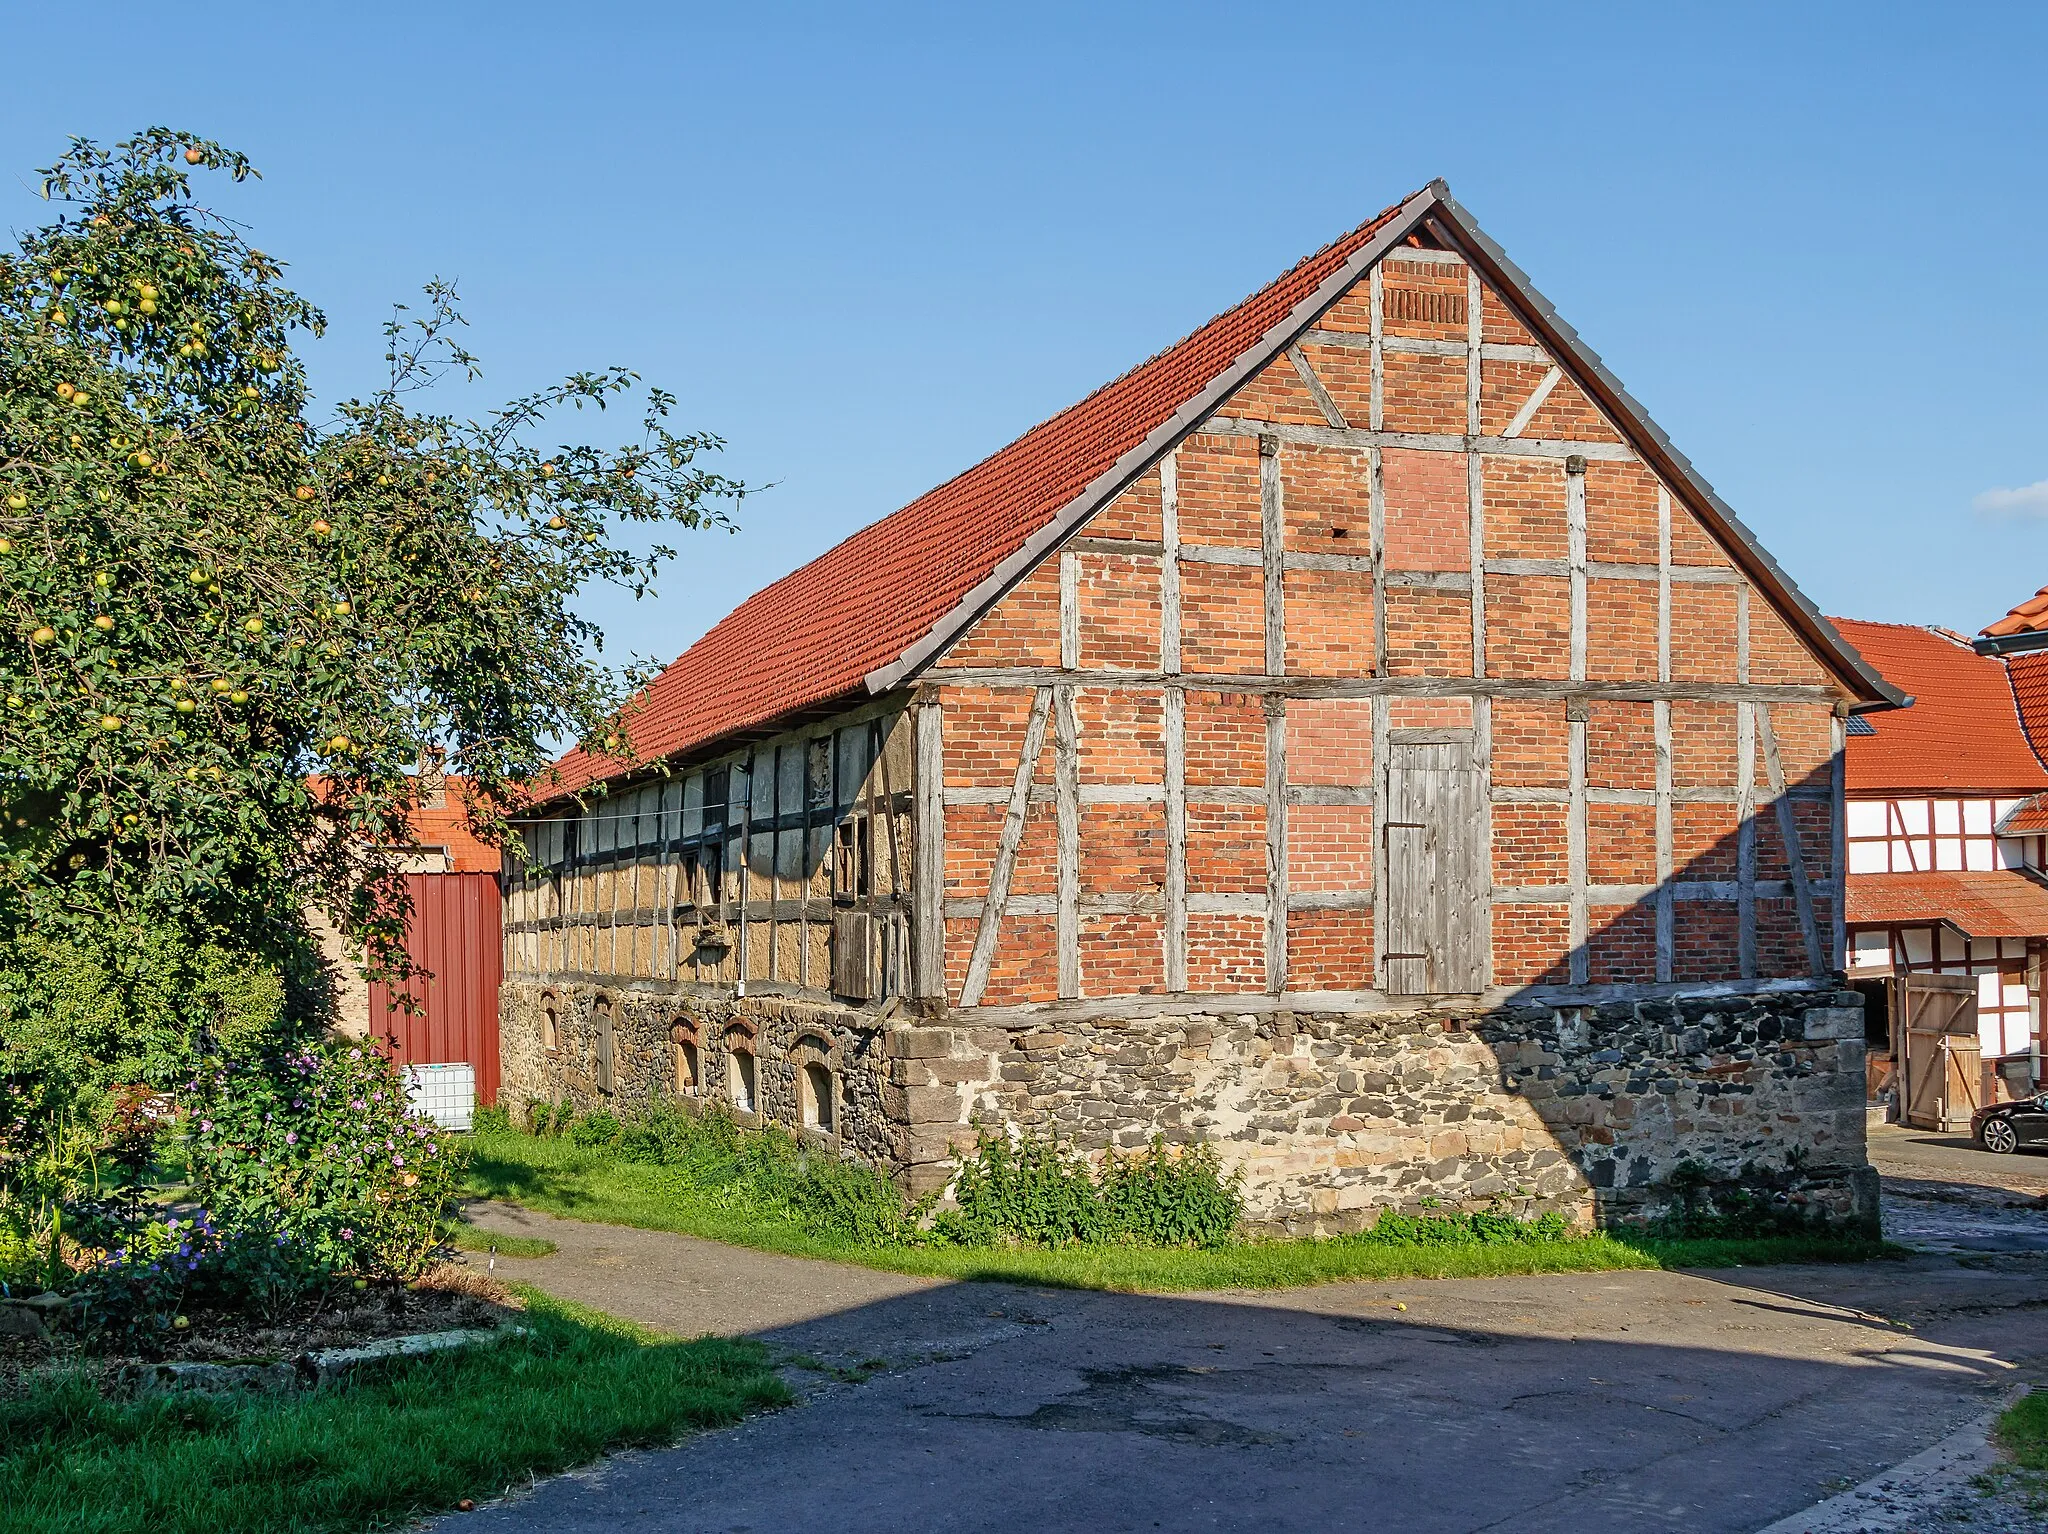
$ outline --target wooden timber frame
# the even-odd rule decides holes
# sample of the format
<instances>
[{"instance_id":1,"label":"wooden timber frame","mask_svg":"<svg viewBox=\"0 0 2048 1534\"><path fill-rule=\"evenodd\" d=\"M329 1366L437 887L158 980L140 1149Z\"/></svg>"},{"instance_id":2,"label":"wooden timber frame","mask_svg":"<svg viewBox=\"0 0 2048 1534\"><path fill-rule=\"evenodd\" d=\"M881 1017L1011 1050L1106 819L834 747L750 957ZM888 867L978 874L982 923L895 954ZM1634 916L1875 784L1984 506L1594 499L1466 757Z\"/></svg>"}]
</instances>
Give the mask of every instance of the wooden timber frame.
<instances>
[{"instance_id":1,"label":"wooden timber frame","mask_svg":"<svg viewBox=\"0 0 2048 1534\"><path fill-rule=\"evenodd\" d=\"M506 857L505 972L514 979L598 983L667 982L680 993L711 996L773 994L874 1005L913 993L912 824L917 783L913 739L921 714L893 699L858 706L798 729L585 796L581 806L520 823L531 860Z\"/></svg>"},{"instance_id":2,"label":"wooden timber frame","mask_svg":"<svg viewBox=\"0 0 2048 1534\"><path fill-rule=\"evenodd\" d=\"M1810 684L1752 680L1750 631L1757 587L1740 564L1675 560L1672 522L1684 488L1657 478L1655 563L1622 563L1589 557L1586 487L1588 464L1647 464L1623 422L1607 419L1619 441L1524 436L1548 400L1576 378L1549 349L1486 339L1481 273L1444 229L1437 248L1391 251L1387 261L1455 264L1467 287L1463 344L1391 335L1384 320L1384 261L1369 272L1369 330L1308 329L1303 341L1370 353L1368 425L1354 424L1299 342L1280 354L1322 417L1320 424L1245 413L1232 401L1189 434L1248 442L1258 452L1259 547L1184 542L1179 522L1180 446L1158 459L1160 538L1114 537L1083 528L1059 548L1059 666L938 663L921 673L935 714L952 688L1027 691L1035 701L1010 786L993 874L979 895L944 900L942 917L975 922L965 984L936 1000L992 1020L1110 1015L1128 1000L1084 995L1074 937L1082 918L1157 913L1162 919L1161 995L1144 997L1145 1009L1192 1010L1204 996L1189 990L1188 916L1224 911L1260 917L1270 1005L1394 1008L1415 1004L1415 987L1337 991L1291 984L1287 928L1292 914L1369 905L1384 967L1390 920L1383 812L1390 741L1430 735L1395 726L1396 709L1418 700L1469 700L1471 759L1488 785L1481 806L1553 804L1565 810L1565 879L1555 883L1485 883L1458 896L1479 907L1482 932L1494 910L1563 907L1567 925L1566 972L1552 983L1495 985L1487 942L1475 999L1607 1000L1625 995L1698 994L1719 985L1827 987L1842 964L1840 739L1847 710L1869 704L1823 674ZM1389 592L1423 590L1470 596L1469 676L1307 675L1289 671L1286 582L1292 571L1369 572L1374 655L1386 664ZM1464 568L1423 572L1389 567L1384 454L1395 449L1463 454L1469 517ZM1361 554L1314 554L1287 546L1281 459L1290 446L1357 449L1365 465L1366 550ZM1120 556L1156 567L1160 642L1157 669L1082 666L1078 611L1086 556ZM1250 672L1191 672L1183 666L1186 570L1200 565L1249 567L1261 572L1264 669ZM1532 576L1558 578L1568 591L1569 625L1559 678L1488 675L1488 581ZM1489 458L1550 460L1564 471L1565 548L1560 558L1488 557L1484 465ZM1158 697L1161 779L1071 783L1073 698L1080 692ZM1164 876L1158 888L1083 893L1074 809L1082 804L1164 806ZM1186 700L1196 693L1256 696L1266 723L1262 789L1197 787L1187 782ZM1332 803L1376 807L1372 879L1351 891L1293 889L1286 827L1291 806ZM1335 699L1371 705L1372 781L1340 788L1289 781L1289 705ZM1264 811L1266 878L1263 890L1211 895L1188 890L1188 807L1257 802ZM1389 353L1448 352L1455 344L1467 364L1463 436L1387 430L1383 390ZM1492 713L1499 701L1563 704L1568 780L1555 788L1493 782ZM1592 675L1588 603L1600 583L1640 583L1655 604L1654 671L1627 682ZM1005 917L1056 917L1057 999L991 1008L985 996ZM1673 664L1675 594L1708 586L1733 597L1732 680L1681 680ZM1647 704L1651 722L1652 786L1622 789L1590 781L1588 731L1593 709L1604 703ZM1620 805L1648 807L1653 815L1654 878L1636 884L1598 880L1589 869L1589 815ZM1674 768L1673 707L1693 703L1733 705L1734 748L1724 784L1680 783ZM1595 911L1641 906L1651 914L1654 966L1642 982L1595 982L1590 961ZM1691 805L1725 806L1735 819L1732 878L1690 875L1678 856L1678 817ZM1736 920L1725 982L1685 978L1678 937L1683 911L1706 904L1731 909ZM1058 812L1056 893L1013 894L1010 880L1029 805L1050 795ZM1829 766L1801 782L1788 780L1774 717L1785 708L1826 715ZM1481 432L1482 371L1493 361L1545 364L1531 392L1496 436ZM1759 902L1788 903L1797 917L1800 973L1766 975L1759 958ZM1055 784L1033 780L1049 711L1058 743ZM1761 875L1757 817L1769 819L1782 873ZM949 786L936 810L989 803L993 790ZM1798 804L1812 804L1823 830L1802 827Z\"/></svg>"}]
</instances>

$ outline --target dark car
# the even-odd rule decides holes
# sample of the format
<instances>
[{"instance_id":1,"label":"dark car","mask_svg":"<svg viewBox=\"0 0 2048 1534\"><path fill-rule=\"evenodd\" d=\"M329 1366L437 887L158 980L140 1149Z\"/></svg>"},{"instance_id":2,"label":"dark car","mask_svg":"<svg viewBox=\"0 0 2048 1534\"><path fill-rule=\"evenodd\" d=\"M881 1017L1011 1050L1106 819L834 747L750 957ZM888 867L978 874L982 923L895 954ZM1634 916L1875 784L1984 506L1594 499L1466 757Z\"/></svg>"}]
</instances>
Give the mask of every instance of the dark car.
<instances>
[{"instance_id":1,"label":"dark car","mask_svg":"<svg viewBox=\"0 0 2048 1534\"><path fill-rule=\"evenodd\" d=\"M1972 1136L1976 1144L1984 1150L2004 1154L2027 1146L2048 1148L2048 1092L2028 1098L1994 1104L1977 1110L1972 1117Z\"/></svg>"}]
</instances>

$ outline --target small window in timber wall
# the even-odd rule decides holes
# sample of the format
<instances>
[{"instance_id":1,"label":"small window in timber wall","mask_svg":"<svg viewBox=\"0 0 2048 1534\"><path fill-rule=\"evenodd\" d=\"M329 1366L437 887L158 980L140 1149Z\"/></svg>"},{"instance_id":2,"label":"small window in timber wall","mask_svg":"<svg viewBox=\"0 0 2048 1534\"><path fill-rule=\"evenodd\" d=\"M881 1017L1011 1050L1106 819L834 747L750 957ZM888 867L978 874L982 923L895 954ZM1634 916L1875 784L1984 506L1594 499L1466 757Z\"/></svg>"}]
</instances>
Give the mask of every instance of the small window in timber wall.
<instances>
[{"instance_id":1,"label":"small window in timber wall","mask_svg":"<svg viewBox=\"0 0 2048 1534\"><path fill-rule=\"evenodd\" d=\"M829 1134L834 1131L836 1086L832 1073L823 1063L814 1062L804 1065L801 1074L803 1124L807 1127Z\"/></svg>"},{"instance_id":2,"label":"small window in timber wall","mask_svg":"<svg viewBox=\"0 0 2048 1534\"><path fill-rule=\"evenodd\" d=\"M592 1013L592 1043L596 1086L599 1093L610 1094L614 1091L613 1012L609 1002L600 1002Z\"/></svg>"},{"instance_id":3,"label":"small window in timber wall","mask_svg":"<svg viewBox=\"0 0 2048 1534\"><path fill-rule=\"evenodd\" d=\"M735 1044L728 1056L728 1086L732 1104L737 1111L750 1114L756 1112L756 1066L755 1057L750 1048Z\"/></svg>"},{"instance_id":4,"label":"small window in timber wall","mask_svg":"<svg viewBox=\"0 0 2048 1534\"><path fill-rule=\"evenodd\" d=\"M544 998L540 1018L540 1042L544 1051L551 1054L559 1051L559 1038L556 1002L552 997Z\"/></svg>"},{"instance_id":5,"label":"small window in timber wall","mask_svg":"<svg viewBox=\"0 0 2048 1534\"><path fill-rule=\"evenodd\" d=\"M723 842L707 841L696 850L693 903L715 910L722 898Z\"/></svg>"},{"instance_id":6,"label":"small window in timber wall","mask_svg":"<svg viewBox=\"0 0 2048 1534\"><path fill-rule=\"evenodd\" d=\"M836 828L833 891L836 896L863 897L870 892L870 820L866 815L857 812L840 822Z\"/></svg>"}]
</instances>

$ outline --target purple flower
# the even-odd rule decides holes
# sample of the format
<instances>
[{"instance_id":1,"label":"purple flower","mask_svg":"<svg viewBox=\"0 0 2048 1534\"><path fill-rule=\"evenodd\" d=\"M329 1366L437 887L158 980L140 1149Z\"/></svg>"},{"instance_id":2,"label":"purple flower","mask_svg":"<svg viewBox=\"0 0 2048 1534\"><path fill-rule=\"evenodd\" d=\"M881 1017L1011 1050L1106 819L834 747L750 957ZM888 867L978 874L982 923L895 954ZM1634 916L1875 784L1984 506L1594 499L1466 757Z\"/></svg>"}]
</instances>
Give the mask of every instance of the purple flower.
<instances>
[{"instance_id":1,"label":"purple flower","mask_svg":"<svg viewBox=\"0 0 2048 1534\"><path fill-rule=\"evenodd\" d=\"M200 1127L202 1133L210 1132L213 1127L212 1120L202 1120Z\"/></svg>"},{"instance_id":2,"label":"purple flower","mask_svg":"<svg viewBox=\"0 0 2048 1534\"><path fill-rule=\"evenodd\" d=\"M351 1228L343 1227L339 1233L342 1240L346 1241L354 1239L354 1232Z\"/></svg>"},{"instance_id":3,"label":"purple flower","mask_svg":"<svg viewBox=\"0 0 2048 1534\"><path fill-rule=\"evenodd\" d=\"M352 1060L360 1060L363 1052L359 1049L351 1049L348 1056Z\"/></svg>"},{"instance_id":4,"label":"purple flower","mask_svg":"<svg viewBox=\"0 0 2048 1534\"><path fill-rule=\"evenodd\" d=\"M405 1163L403 1155L394 1155L392 1159L392 1165L399 1167L403 1167Z\"/></svg>"}]
</instances>

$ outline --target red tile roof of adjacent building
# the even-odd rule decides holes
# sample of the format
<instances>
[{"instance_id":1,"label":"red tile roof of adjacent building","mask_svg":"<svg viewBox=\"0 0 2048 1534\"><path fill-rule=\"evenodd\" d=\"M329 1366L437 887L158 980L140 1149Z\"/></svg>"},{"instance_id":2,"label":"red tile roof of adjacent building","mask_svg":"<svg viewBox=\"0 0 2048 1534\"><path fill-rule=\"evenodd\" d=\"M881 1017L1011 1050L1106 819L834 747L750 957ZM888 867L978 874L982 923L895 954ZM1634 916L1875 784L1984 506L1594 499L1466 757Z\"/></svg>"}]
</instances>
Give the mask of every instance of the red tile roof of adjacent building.
<instances>
[{"instance_id":1,"label":"red tile roof of adjacent building","mask_svg":"<svg viewBox=\"0 0 2048 1534\"><path fill-rule=\"evenodd\" d=\"M1849 879L1846 921L1853 926L1948 922L1974 938L2048 936L2048 886L2014 869L1977 872L1935 872L1862 875Z\"/></svg>"},{"instance_id":2,"label":"red tile roof of adjacent building","mask_svg":"<svg viewBox=\"0 0 2048 1534\"><path fill-rule=\"evenodd\" d=\"M422 796L427 801L417 806L410 817L411 840L403 846L422 850L441 849L448 855L448 872L500 872L502 865L501 851L475 837L469 830L460 787L468 780L448 776L442 789L427 788ZM318 774L308 777L307 784L316 799L326 799L328 778Z\"/></svg>"},{"instance_id":3,"label":"red tile roof of adjacent building","mask_svg":"<svg viewBox=\"0 0 2048 1534\"><path fill-rule=\"evenodd\" d=\"M2048 761L2048 651L2031 651L2004 657L2011 688L2019 713L2022 728L2036 754Z\"/></svg>"},{"instance_id":4,"label":"red tile roof of adjacent building","mask_svg":"<svg viewBox=\"0 0 2048 1534\"><path fill-rule=\"evenodd\" d=\"M1993 828L2000 837L2048 833L2048 796L2029 796L2008 812Z\"/></svg>"},{"instance_id":5,"label":"red tile roof of adjacent building","mask_svg":"<svg viewBox=\"0 0 2048 1534\"><path fill-rule=\"evenodd\" d=\"M857 691L869 672L894 661L926 634L1029 537L1273 328L1407 206L1406 198L1312 255L1266 286L1160 353L1034 428L974 467L848 538L813 561L748 598L651 683L629 727L642 760L656 760ZM623 765L577 748L560 760L561 792L619 772Z\"/></svg>"},{"instance_id":6,"label":"red tile roof of adjacent building","mask_svg":"<svg viewBox=\"0 0 2048 1534\"><path fill-rule=\"evenodd\" d=\"M2006 616L1980 630L1983 635L2001 637L2032 632L2048 632L2048 587L2043 587L2032 597L2014 606Z\"/></svg>"},{"instance_id":7,"label":"red tile roof of adjacent building","mask_svg":"<svg viewBox=\"0 0 2048 1534\"><path fill-rule=\"evenodd\" d=\"M421 848L443 848L448 856L450 872L499 872L503 864L500 850L478 839L468 830L465 811L455 780L450 780L450 789L442 795L441 802L424 804L415 809L411 817L414 845Z\"/></svg>"},{"instance_id":8,"label":"red tile roof of adjacent building","mask_svg":"<svg viewBox=\"0 0 2048 1534\"><path fill-rule=\"evenodd\" d=\"M1875 733L1848 737L1846 744L1846 789L1852 795L1902 792L2016 794L2048 790L2048 773L2025 735L2005 662L1979 655L1957 636L1927 627L1833 618L1841 635L1894 686L1915 698L1914 707L1868 716Z\"/></svg>"}]
</instances>

